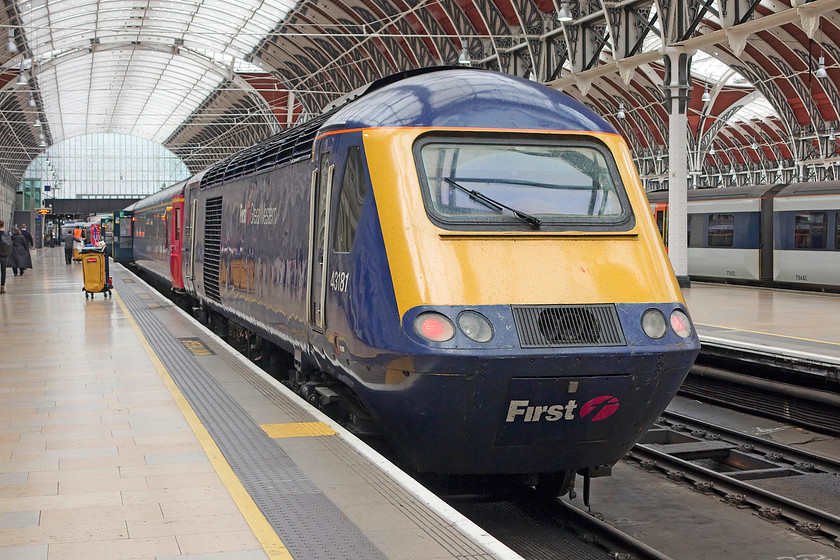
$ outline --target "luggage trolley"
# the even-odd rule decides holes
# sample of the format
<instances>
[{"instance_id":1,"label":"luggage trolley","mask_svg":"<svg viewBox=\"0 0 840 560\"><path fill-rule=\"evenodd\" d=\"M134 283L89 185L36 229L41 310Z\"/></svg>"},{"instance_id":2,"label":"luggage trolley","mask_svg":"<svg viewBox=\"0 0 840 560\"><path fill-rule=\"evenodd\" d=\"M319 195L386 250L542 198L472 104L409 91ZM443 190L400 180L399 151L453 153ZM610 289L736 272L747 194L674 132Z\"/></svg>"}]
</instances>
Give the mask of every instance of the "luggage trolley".
<instances>
[{"instance_id":1,"label":"luggage trolley","mask_svg":"<svg viewBox=\"0 0 840 560\"><path fill-rule=\"evenodd\" d=\"M87 299L89 294L92 299L96 293L103 293L105 297L111 297L111 286L110 279L107 275L107 257L104 246L98 247L86 247L79 251L83 266L83 290Z\"/></svg>"}]
</instances>

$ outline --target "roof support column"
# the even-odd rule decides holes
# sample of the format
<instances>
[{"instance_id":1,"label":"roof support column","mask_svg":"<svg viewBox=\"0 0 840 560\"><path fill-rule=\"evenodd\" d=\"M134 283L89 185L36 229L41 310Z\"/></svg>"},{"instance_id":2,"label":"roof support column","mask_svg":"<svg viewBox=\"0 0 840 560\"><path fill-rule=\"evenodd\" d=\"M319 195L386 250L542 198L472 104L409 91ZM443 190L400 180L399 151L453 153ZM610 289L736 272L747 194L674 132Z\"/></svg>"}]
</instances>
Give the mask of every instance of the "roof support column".
<instances>
[{"instance_id":1,"label":"roof support column","mask_svg":"<svg viewBox=\"0 0 840 560\"><path fill-rule=\"evenodd\" d=\"M665 96L665 107L669 114L669 146L668 173L669 193L668 244L671 263L681 287L689 287L687 251L687 184L688 176L687 137L687 109L691 91L690 74L691 55L671 47L663 49L665 69L663 88Z\"/></svg>"}]
</instances>

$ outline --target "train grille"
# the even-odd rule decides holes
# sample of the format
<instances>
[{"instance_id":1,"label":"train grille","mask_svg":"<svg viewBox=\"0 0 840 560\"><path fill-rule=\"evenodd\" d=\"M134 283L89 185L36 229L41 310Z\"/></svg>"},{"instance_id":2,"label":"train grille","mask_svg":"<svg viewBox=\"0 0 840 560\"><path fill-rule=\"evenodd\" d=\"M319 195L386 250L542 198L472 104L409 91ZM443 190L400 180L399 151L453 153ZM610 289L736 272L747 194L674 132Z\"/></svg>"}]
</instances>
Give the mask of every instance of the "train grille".
<instances>
[{"instance_id":1,"label":"train grille","mask_svg":"<svg viewBox=\"0 0 840 560\"><path fill-rule=\"evenodd\" d=\"M203 280L206 296L213 300L221 303L219 284L220 256L222 212L222 197L215 197L206 199L204 229L205 233L204 248Z\"/></svg>"},{"instance_id":2,"label":"train grille","mask_svg":"<svg viewBox=\"0 0 840 560\"><path fill-rule=\"evenodd\" d=\"M522 348L592 346L620 346L626 344L615 307L611 304L601 305L518 306L511 306L520 342Z\"/></svg>"}]
</instances>

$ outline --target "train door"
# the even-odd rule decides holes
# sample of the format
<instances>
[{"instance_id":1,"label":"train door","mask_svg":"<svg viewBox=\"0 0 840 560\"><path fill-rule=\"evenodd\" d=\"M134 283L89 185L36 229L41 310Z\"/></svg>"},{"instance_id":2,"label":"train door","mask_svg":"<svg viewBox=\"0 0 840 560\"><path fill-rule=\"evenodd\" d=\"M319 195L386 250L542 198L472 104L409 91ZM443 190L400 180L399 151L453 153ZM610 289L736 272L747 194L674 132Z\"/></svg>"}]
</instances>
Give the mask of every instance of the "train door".
<instances>
[{"instance_id":1,"label":"train door","mask_svg":"<svg viewBox=\"0 0 840 560\"><path fill-rule=\"evenodd\" d=\"M308 304L307 319L315 331L323 333L326 326L325 312L328 264L328 240L330 236L329 204L332 197L334 166L331 162L330 153L328 147L322 146L319 157L317 168L313 171L311 185L310 213L309 248L309 263L307 290L307 300Z\"/></svg>"},{"instance_id":2,"label":"train door","mask_svg":"<svg viewBox=\"0 0 840 560\"><path fill-rule=\"evenodd\" d=\"M182 242L184 198L183 193L178 193L173 197L172 208L169 223L169 237L170 243L169 260L170 272L173 288L182 290L184 286L182 274Z\"/></svg>"},{"instance_id":3,"label":"train door","mask_svg":"<svg viewBox=\"0 0 840 560\"><path fill-rule=\"evenodd\" d=\"M182 206L181 225L181 239L182 257L181 261L182 271L182 282L185 290L191 293L195 292L194 280L196 256L196 200L200 180L203 172L190 180L185 187Z\"/></svg>"},{"instance_id":4,"label":"train door","mask_svg":"<svg viewBox=\"0 0 840 560\"><path fill-rule=\"evenodd\" d=\"M133 257L133 212L129 211L118 211L114 213L113 230L113 238L112 257L117 262L123 262L130 261Z\"/></svg>"},{"instance_id":5,"label":"train door","mask_svg":"<svg viewBox=\"0 0 840 560\"><path fill-rule=\"evenodd\" d=\"M654 214L656 223L666 248L668 245L668 215L667 211L668 207L667 203L655 203Z\"/></svg>"}]
</instances>

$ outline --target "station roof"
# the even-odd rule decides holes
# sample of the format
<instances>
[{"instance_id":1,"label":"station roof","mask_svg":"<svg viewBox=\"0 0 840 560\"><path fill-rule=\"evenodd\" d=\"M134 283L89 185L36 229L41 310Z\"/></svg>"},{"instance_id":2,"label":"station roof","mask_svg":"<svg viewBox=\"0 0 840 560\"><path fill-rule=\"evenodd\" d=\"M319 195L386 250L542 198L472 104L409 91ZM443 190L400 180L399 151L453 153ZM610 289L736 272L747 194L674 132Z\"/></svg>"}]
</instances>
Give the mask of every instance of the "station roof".
<instances>
[{"instance_id":1,"label":"station roof","mask_svg":"<svg viewBox=\"0 0 840 560\"><path fill-rule=\"evenodd\" d=\"M690 165L694 171L712 168L788 167L806 159L830 165L838 158L840 59L840 3L834 0L627 0L616 2L587 0L301 0L8 0L0 19L8 38L0 57L0 173L17 182L29 163L48 145L83 134L109 132L129 134L156 141L178 154L193 173L283 128L311 118L336 99L376 79L405 69L451 64L467 58L471 64L534 79L569 93L607 118L627 139L642 173L655 174L668 145L668 119L662 86L666 71L662 49L676 48L692 56L688 109Z\"/></svg>"}]
</instances>

